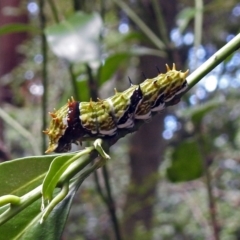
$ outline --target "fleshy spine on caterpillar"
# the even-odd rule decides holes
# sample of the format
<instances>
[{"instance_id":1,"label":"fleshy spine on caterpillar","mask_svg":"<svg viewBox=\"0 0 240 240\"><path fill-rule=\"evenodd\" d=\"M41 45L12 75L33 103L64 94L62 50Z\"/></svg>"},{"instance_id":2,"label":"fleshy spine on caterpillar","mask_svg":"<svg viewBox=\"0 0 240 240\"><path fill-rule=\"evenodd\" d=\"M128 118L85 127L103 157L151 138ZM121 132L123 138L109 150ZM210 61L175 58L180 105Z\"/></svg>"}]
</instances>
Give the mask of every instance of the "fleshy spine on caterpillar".
<instances>
[{"instance_id":1,"label":"fleshy spine on caterpillar","mask_svg":"<svg viewBox=\"0 0 240 240\"><path fill-rule=\"evenodd\" d=\"M167 65L167 72L164 74L160 74L152 79L147 79L139 85L134 85L131 83L128 89L121 93L114 89L115 95L104 100L100 99L96 102L90 100L90 102L76 102L73 97L68 102L68 103L59 109L49 113L52 118L49 129L42 131L49 136L49 146L46 153L55 152L68 152L71 148L71 143L81 142L85 137L100 138L110 138L116 135L122 129L130 129L134 127L135 121L142 120L146 121L150 119L153 112L158 112L162 110L166 107L166 104L186 90L188 86L186 79L189 71L183 72L177 70L174 63L172 69Z\"/></svg>"}]
</instances>

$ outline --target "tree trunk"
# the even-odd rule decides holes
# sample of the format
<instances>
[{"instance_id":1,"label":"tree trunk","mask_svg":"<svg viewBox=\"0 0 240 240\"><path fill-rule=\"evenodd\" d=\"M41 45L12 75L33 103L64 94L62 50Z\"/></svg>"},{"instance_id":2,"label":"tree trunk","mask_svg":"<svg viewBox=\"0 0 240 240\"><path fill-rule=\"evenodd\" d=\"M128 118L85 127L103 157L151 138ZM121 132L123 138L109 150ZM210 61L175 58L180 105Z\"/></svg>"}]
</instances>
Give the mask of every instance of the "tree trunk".
<instances>
[{"instance_id":1,"label":"tree trunk","mask_svg":"<svg viewBox=\"0 0 240 240\"><path fill-rule=\"evenodd\" d=\"M166 115L166 109L158 115L154 117L151 123L143 125L139 131L131 137L129 152L131 173L130 185L127 194L126 203L124 211L123 228L125 235L125 239L134 239L138 236L135 235L136 228L140 223L146 230L150 231L152 227L153 209L156 189L158 181L158 172L159 166L163 159L163 155L166 147L166 143L162 137L163 127L164 129L163 121ZM166 72L165 64L169 62L170 66L173 62L178 63L180 62L178 53L170 50L167 52L168 58L164 59L151 56L145 56L140 59L140 68L149 79L157 75L156 65L162 73ZM163 18L166 22L166 27L169 34L175 23L176 7L176 2L172 0L168 1L159 1L163 15ZM151 5L151 1L144 1L145 6L143 11L141 12L142 16L140 16L153 30L157 34L157 30L156 19L153 19L153 6ZM148 232L147 239L151 239ZM150 73L145 73L147 69ZM170 36L165 36L166 38Z\"/></svg>"},{"instance_id":2,"label":"tree trunk","mask_svg":"<svg viewBox=\"0 0 240 240\"><path fill-rule=\"evenodd\" d=\"M23 57L17 52L18 45L22 43L27 37L27 33L15 33L13 34L8 34L0 36L0 79L4 75L10 72L15 67L19 64ZM20 8L18 8L21 1L19 0L0 0L0 27L6 24L15 23L27 23L28 20L26 10L23 15L23 13L16 15L16 13L11 15L7 14L11 11L20 12ZM2 120L0 118L0 161L8 160L10 157L10 155L6 149L4 142L4 125ZM12 103L13 98L10 86L4 86L0 85L0 106L5 102Z\"/></svg>"}]
</instances>

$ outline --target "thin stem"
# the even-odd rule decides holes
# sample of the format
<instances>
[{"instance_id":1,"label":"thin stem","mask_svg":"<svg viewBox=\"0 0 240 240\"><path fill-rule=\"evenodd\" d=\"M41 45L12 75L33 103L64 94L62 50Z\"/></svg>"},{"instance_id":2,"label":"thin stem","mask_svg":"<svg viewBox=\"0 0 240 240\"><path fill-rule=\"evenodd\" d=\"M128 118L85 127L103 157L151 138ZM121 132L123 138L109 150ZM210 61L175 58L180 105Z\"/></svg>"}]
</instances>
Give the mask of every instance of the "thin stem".
<instances>
[{"instance_id":1,"label":"thin stem","mask_svg":"<svg viewBox=\"0 0 240 240\"><path fill-rule=\"evenodd\" d=\"M73 10L76 11L80 11L82 8L83 3L84 5L83 1L75 0L73 0Z\"/></svg>"},{"instance_id":2,"label":"thin stem","mask_svg":"<svg viewBox=\"0 0 240 240\"><path fill-rule=\"evenodd\" d=\"M159 33L162 38L164 43L166 44L164 45L168 45L169 41L168 36L168 32L167 30L165 21L163 17L161 6L159 2L160 1L155 0L152 0L152 3L155 14L157 21L157 25L159 32Z\"/></svg>"},{"instance_id":3,"label":"thin stem","mask_svg":"<svg viewBox=\"0 0 240 240\"><path fill-rule=\"evenodd\" d=\"M97 157L97 154L94 147L90 147L76 154L75 158L79 157L81 159L78 159L70 165L66 171L62 175L59 180L58 185L62 187L64 183L68 180L69 180L80 171L85 167ZM12 206L10 205L0 216L0 225L1 225L9 220L34 202L42 196L42 184L37 187L31 191L21 197L20 198L20 203L21 204ZM89 169L91 170L87 170L89 175L92 171L93 171L98 167L97 163L94 167Z\"/></svg>"},{"instance_id":4,"label":"thin stem","mask_svg":"<svg viewBox=\"0 0 240 240\"><path fill-rule=\"evenodd\" d=\"M54 2L54 0L48 0L49 6L50 4L51 11L52 11L55 22L58 23L60 22L58 15L57 7L56 6Z\"/></svg>"},{"instance_id":5,"label":"thin stem","mask_svg":"<svg viewBox=\"0 0 240 240\"><path fill-rule=\"evenodd\" d=\"M201 0L195 0L195 4L196 12L194 22L194 39L195 55L194 53L195 59L195 68L197 68L198 64L198 60L196 52L200 46L202 39L202 33L203 15L203 1Z\"/></svg>"},{"instance_id":6,"label":"thin stem","mask_svg":"<svg viewBox=\"0 0 240 240\"><path fill-rule=\"evenodd\" d=\"M113 0L117 6L118 5L128 16L140 29L152 42L158 49L162 49L162 50L166 49L166 47L165 45L151 29L142 21L128 5L121 0Z\"/></svg>"},{"instance_id":7,"label":"thin stem","mask_svg":"<svg viewBox=\"0 0 240 240\"><path fill-rule=\"evenodd\" d=\"M240 32L239 34L235 36L235 37L219 50L205 62L199 67L190 75L187 78L189 87L188 90L190 89L199 82L202 78L219 64L222 62L233 53L239 49L240 47Z\"/></svg>"},{"instance_id":8,"label":"thin stem","mask_svg":"<svg viewBox=\"0 0 240 240\"><path fill-rule=\"evenodd\" d=\"M35 138L33 137L31 133L24 128L23 129L22 125L10 116L1 108L0 109L0 117L8 124L13 128L21 135L25 138L26 138L30 145L35 156L40 154L38 143L37 143Z\"/></svg>"},{"instance_id":9,"label":"thin stem","mask_svg":"<svg viewBox=\"0 0 240 240\"><path fill-rule=\"evenodd\" d=\"M208 195L209 213L210 213L211 221L212 224L211 225L213 229L213 233L214 237L215 240L220 240L219 233L219 229L217 221L217 211L215 199L213 194L213 190L211 185L212 179L207 163L207 158L203 159L204 164L204 169L206 180L206 184Z\"/></svg>"},{"instance_id":10,"label":"thin stem","mask_svg":"<svg viewBox=\"0 0 240 240\"><path fill-rule=\"evenodd\" d=\"M76 79L73 69L73 64L71 63L69 63L68 71L70 75L70 77L72 84L73 91L74 93L74 97L79 100L80 99L80 95L78 91L77 90L77 86ZM53 0L50 0L49 3L50 7L54 17L55 22L57 23L61 22L59 20L58 13L57 9ZM75 1L73 2L77 4L78 1Z\"/></svg>"},{"instance_id":11,"label":"thin stem","mask_svg":"<svg viewBox=\"0 0 240 240\"><path fill-rule=\"evenodd\" d=\"M107 206L108 206L109 213L111 217L113 224L115 236L117 240L121 240L121 235L118 220L116 214L115 202L114 201L112 196L111 189L109 182L109 177L107 167L105 164L102 169L104 178L105 186L106 186L108 202Z\"/></svg>"},{"instance_id":12,"label":"thin stem","mask_svg":"<svg viewBox=\"0 0 240 240\"><path fill-rule=\"evenodd\" d=\"M107 206L108 202L105 196L99 183L99 178L97 172L98 171L95 171L93 172L94 176L94 180L98 194L99 194L103 202L104 202ZM92 164L94 164L93 162Z\"/></svg>"},{"instance_id":13,"label":"thin stem","mask_svg":"<svg viewBox=\"0 0 240 240\"><path fill-rule=\"evenodd\" d=\"M42 101L42 128L43 130L47 128L47 113L46 108L47 110L48 94L48 80L47 65L48 61L47 56L47 45L46 38L44 32L45 27L46 25L46 21L44 13L44 0L40 0L39 8L40 10L39 16L40 18L41 38L41 50L43 58L42 69L42 78L44 90ZM44 135L42 133L42 153L44 153L47 146L46 139Z\"/></svg>"},{"instance_id":14,"label":"thin stem","mask_svg":"<svg viewBox=\"0 0 240 240\"><path fill-rule=\"evenodd\" d=\"M21 197L21 204L13 206L11 206L4 212L0 215L0 226L9 220L17 214L23 210L28 206L41 197L41 189L42 185L39 186L26 194L25 195Z\"/></svg>"},{"instance_id":15,"label":"thin stem","mask_svg":"<svg viewBox=\"0 0 240 240\"><path fill-rule=\"evenodd\" d=\"M73 64L69 63L68 71L69 71L71 81L74 94L74 97L78 100L80 100L80 94L77 88L77 83L75 75L73 69Z\"/></svg>"},{"instance_id":16,"label":"thin stem","mask_svg":"<svg viewBox=\"0 0 240 240\"><path fill-rule=\"evenodd\" d=\"M97 100L98 94L98 88L97 83L92 74L92 70L88 64L86 64L86 66L88 77L88 82L89 94L91 98L95 101Z\"/></svg>"},{"instance_id":17,"label":"thin stem","mask_svg":"<svg viewBox=\"0 0 240 240\"><path fill-rule=\"evenodd\" d=\"M214 240L220 240L219 233L219 229L217 219L217 211L215 198L213 193L212 184L211 186L212 181L211 172L210 174L206 153L205 155L205 151L203 147L205 145L204 141L201 136L201 132L200 127L196 127L198 128L196 129L199 134L197 136L197 141L199 150L202 157L203 167L205 175L208 200L209 212L211 220L211 225L213 233Z\"/></svg>"}]
</instances>

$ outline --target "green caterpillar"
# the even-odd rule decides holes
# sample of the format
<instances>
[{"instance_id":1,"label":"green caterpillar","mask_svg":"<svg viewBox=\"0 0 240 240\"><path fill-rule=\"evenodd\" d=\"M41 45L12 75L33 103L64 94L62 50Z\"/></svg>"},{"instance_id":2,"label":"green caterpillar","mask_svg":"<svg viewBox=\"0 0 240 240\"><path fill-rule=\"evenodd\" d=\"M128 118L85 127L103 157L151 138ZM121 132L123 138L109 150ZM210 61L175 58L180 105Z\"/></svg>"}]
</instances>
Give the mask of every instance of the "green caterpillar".
<instances>
[{"instance_id":1,"label":"green caterpillar","mask_svg":"<svg viewBox=\"0 0 240 240\"><path fill-rule=\"evenodd\" d=\"M49 146L46 152L47 153L54 151L57 152L68 152L71 148L71 143L81 142L85 137L100 138L105 138L114 137L122 129L130 129L134 127L136 121L141 120L149 120L152 116L152 112L158 112L162 110L166 107L166 103L170 101L187 89L188 85L187 84L186 77L189 71L183 72L177 71L174 64L171 70L167 64L167 72L164 74L160 74L152 79L147 79L139 85L135 85L131 84L130 88L121 93L120 93L115 90L115 95L103 100L100 99L96 102L90 100L90 102L76 102L73 98L65 105L58 110L48 114L52 115L52 119L49 129L44 131L49 137Z\"/></svg>"}]
</instances>

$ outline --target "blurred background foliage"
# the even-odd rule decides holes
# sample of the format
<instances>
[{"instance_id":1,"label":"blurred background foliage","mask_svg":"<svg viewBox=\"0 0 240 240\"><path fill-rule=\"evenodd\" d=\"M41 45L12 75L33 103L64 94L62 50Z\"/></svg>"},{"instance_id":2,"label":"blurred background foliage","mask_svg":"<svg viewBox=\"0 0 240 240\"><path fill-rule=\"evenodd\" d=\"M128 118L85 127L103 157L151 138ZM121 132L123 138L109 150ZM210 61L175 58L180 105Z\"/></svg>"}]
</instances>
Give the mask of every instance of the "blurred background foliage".
<instances>
[{"instance_id":1,"label":"blurred background foliage","mask_svg":"<svg viewBox=\"0 0 240 240\"><path fill-rule=\"evenodd\" d=\"M0 157L2 161L40 153L46 148L46 139L40 132L46 128L46 113L63 105L71 95L82 101L110 96L114 93L113 88L123 91L129 86L128 75L135 85L158 74L155 66L165 73L165 63L176 63L177 69L193 71L239 32L240 5L237 0L224 1L216 0L180 0L176 1L150 0L120 1L115 0L99 1L66 1L62 0L52 1L0 0L0 12ZM240 159L239 155L240 139L239 105L240 69L240 51L237 52L204 77L182 100L177 106L170 108L154 118L152 122L143 126L137 133L122 139L111 148L111 159L104 171L99 170L95 177L91 176L84 183L75 198L64 234L62 239L143 239L240 239L240 216L237 210L240 205ZM114 207L103 201L96 187L96 177L104 197L106 190L106 183L103 178L105 170L108 174L121 234L117 234L108 211ZM4 113L16 120L18 124L6 121Z\"/></svg>"}]
</instances>

